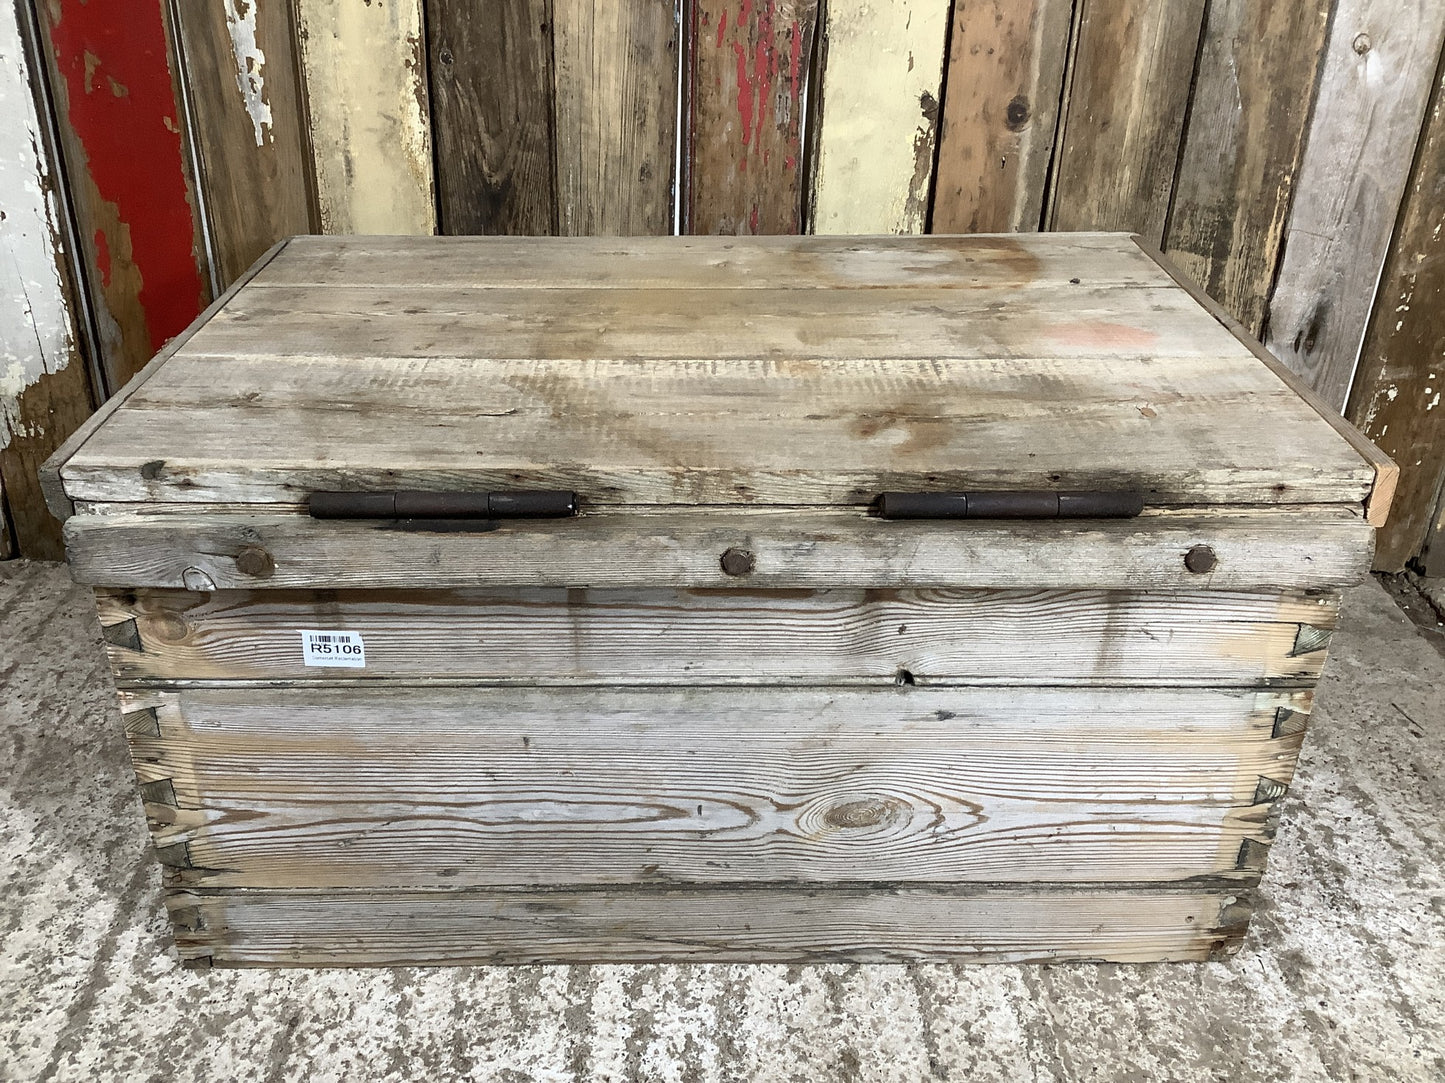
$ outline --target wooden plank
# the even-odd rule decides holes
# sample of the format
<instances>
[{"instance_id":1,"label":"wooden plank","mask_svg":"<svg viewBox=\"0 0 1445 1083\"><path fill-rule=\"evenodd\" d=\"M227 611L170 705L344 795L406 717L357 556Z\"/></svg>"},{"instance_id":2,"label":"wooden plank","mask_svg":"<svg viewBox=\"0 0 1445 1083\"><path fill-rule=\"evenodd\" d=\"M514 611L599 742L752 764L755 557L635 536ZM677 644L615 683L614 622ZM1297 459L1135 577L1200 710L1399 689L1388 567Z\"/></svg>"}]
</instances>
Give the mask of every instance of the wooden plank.
<instances>
[{"instance_id":1,"label":"wooden plank","mask_svg":"<svg viewBox=\"0 0 1445 1083\"><path fill-rule=\"evenodd\" d=\"M1138 238L1142 250L1150 253L1163 268L1244 345L1249 349L1299 397L1333 428L1374 471L1374 479L1364 503L1367 521L1376 528L1382 527L1389 518L1400 475L1399 466L1358 429L1327 404L1297 375L1276 358L1215 302L1159 252Z\"/></svg>"},{"instance_id":2,"label":"wooden plank","mask_svg":"<svg viewBox=\"0 0 1445 1083\"><path fill-rule=\"evenodd\" d=\"M890 234L923 233L926 226L936 140L943 65L951 3L947 0L910 0L882 6L863 0L836 0L825 5L820 46L822 59L814 123L817 127L808 231L829 234Z\"/></svg>"},{"instance_id":3,"label":"wooden plank","mask_svg":"<svg viewBox=\"0 0 1445 1083\"><path fill-rule=\"evenodd\" d=\"M599 5L589 0L552 0L552 21L555 109L555 167L557 195L558 232L567 235L671 234L673 226L673 193L678 83L679 29L672 0L642 0L627 4Z\"/></svg>"},{"instance_id":4,"label":"wooden plank","mask_svg":"<svg viewBox=\"0 0 1445 1083\"><path fill-rule=\"evenodd\" d=\"M1096 287L1161 286L1171 281L1151 260L1116 234L1075 233L1066 236L914 236L905 244L887 238L787 236L757 237L742 243L731 237L540 238L478 237L431 238L423 244L405 237L298 237L288 249L286 259L272 264L254 280L258 287L339 286L402 286L419 292L434 289L713 289L746 290L801 289L866 290L921 287L999 292L998 300L1013 299L1017 290L1062 288L1075 277Z\"/></svg>"},{"instance_id":5,"label":"wooden plank","mask_svg":"<svg viewBox=\"0 0 1445 1083\"><path fill-rule=\"evenodd\" d=\"M189 97L194 111L207 218L222 288L238 278L276 241L313 230L311 163L305 140L302 98L292 30L290 0L228 0L224 3L178 4L178 35L185 55Z\"/></svg>"},{"instance_id":6,"label":"wooden plank","mask_svg":"<svg viewBox=\"0 0 1445 1083\"><path fill-rule=\"evenodd\" d=\"M299 51L306 93L310 146L317 191L318 222L323 232L346 234L432 234L436 228L435 189L421 0L391 0L385 4L364 0L295 0Z\"/></svg>"},{"instance_id":7,"label":"wooden plank","mask_svg":"<svg viewBox=\"0 0 1445 1083\"><path fill-rule=\"evenodd\" d=\"M1303 734L1272 738L1275 715L1301 703L1280 694L1037 690L779 689L613 690L444 689L280 690L247 688L125 694L123 712L154 711L156 736L133 732L128 739L158 850L180 883L205 888L369 888L575 887L654 883L824 883L866 878L899 883L1164 882L1234 874L1246 838L1267 846L1272 838L1271 802L1286 791Z\"/></svg>"},{"instance_id":8,"label":"wooden plank","mask_svg":"<svg viewBox=\"0 0 1445 1083\"><path fill-rule=\"evenodd\" d=\"M172 336L183 330L210 298L204 277L200 222L195 215L191 171L185 157L182 114L177 106L171 54L161 0L63 0L34 5L47 50L64 160L86 273L85 280L99 328L101 361L111 392L124 384Z\"/></svg>"},{"instance_id":9,"label":"wooden plank","mask_svg":"<svg viewBox=\"0 0 1445 1083\"><path fill-rule=\"evenodd\" d=\"M554 681L615 684L985 682L1028 685L1040 680L1039 644L1048 643L1049 682L1220 685L1314 681L1326 650L1300 628L1329 628L1336 606L1334 598L1212 593L1146 594L1076 591L711 590L542 588L499 588L420 593L412 589L304 592L100 591L102 625L135 624L131 638L111 636L111 658L118 680L434 678L524 682ZM363 635L365 670L304 665L300 629L342 629Z\"/></svg>"},{"instance_id":10,"label":"wooden plank","mask_svg":"<svg viewBox=\"0 0 1445 1083\"><path fill-rule=\"evenodd\" d=\"M1081 0L1077 44L1054 181L1049 229L1128 229L1159 245L1163 235L1205 7L1205 0Z\"/></svg>"},{"instance_id":11,"label":"wooden plank","mask_svg":"<svg viewBox=\"0 0 1445 1083\"><path fill-rule=\"evenodd\" d=\"M71 499L298 502L314 488L573 488L590 503L700 503L859 504L889 489L944 488L1139 488L1153 504L1360 503L1374 470L1203 312L1198 360L1159 354L1093 369L1069 358L964 361L821 361L808 357L831 324L840 352L866 352L862 332L843 342L847 324L866 315L835 302L816 310L795 361L589 362L570 360L487 363L456 357L399 365L385 358L296 358L282 366L274 355L218 363L206 353L178 355L61 469ZM979 343L982 322L965 320L943 329L924 351L945 357L1008 343ZM505 352L507 334L539 344L517 318L483 319L458 307L454 319L498 336L487 345ZM666 352L660 313L618 323L629 347ZM729 348L725 338L689 326L680 306L674 344L707 356ZM869 341L884 350L889 322L913 308L863 293L877 317L867 328ZM219 412L229 430L246 436L246 455L220 459L209 452ZM345 328L344 305L336 320L293 321L297 348ZM755 332L730 348L766 350L771 321L754 312ZM285 351L288 328L267 313L269 346ZM397 334L425 336L414 317L385 320ZM215 321L191 343L222 344ZM1204 336L1224 336L1233 358L1213 349ZM973 340L967 351L949 346L956 329ZM414 402L426 413L426 439L420 439ZM1181 309L1175 331L1195 324ZM1076 358L1108 352L1075 346ZM238 346L252 337L241 322ZM366 322L352 305L352 327ZM592 353L578 340L560 344Z\"/></svg>"},{"instance_id":12,"label":"wooden plank","mask_svg":"<svg viewBox=\"0 0 1445 1083\"><path fill-rule=\"evenodd\" d=\"M298 514L206 510L202 516L176 505L170 513L131 510L73 517L66 526L71 574L81 582L102 586L227 589L372 588L499 586L643 587L657 585L722 588L741 584L722 570L721 554L742 547L755 556L747 587L1008 587L1234 591L1343 588L1363 579L1369 564L1373 530L1355 513L1265 514L1214 518L1160 514L1133 521L1027 522L887 522L849 510L786 509L730 512L715 508L640 514L620 509L591 513L579 520L514 521L480 533L424 533L379 529L374 522L319 522ZM1191 573L1182 556L1196 544L1209 544L1220 562L1208 575ZM237 556L264 551L264 581L239 569Z\"/></svg>"},{"instance_id":13,"label":"wooden plank","mask_svg":"<svg viewBox=\"0 0 1445 1083\"><path fill-rule=\"evenodd\" d=\"M1349 417L1401 465L1400 485L1393 515L1378 536L1375 568L1396 573L1424 550L1445 472L1445 439L1441 439L1441 404L1445 383L1445 234L1445 70L1442 66L1424 133L1418 148L1391 249L1387 256L1351 396Z\"/></svg>"},{"instance_id":14,"label":"wooden plank","mask_svg":"<svg viewBox=\"0 0 1445 1083\"><path fill-rule=\"evenodd\" d=\"M1266 322L1264 344L1337 411L1345 406L1376 288L1397 215L1445 35L1445 7L1434 0L1341 0L1336 5L1311 124L1286 231L1285 246Z\"/></svg>"},{"instance_id":15,"label":"wooden plank","mask_svg":"<svg viewBox=\"0 0 1445 1083\"><path fill-rule=\"evenodd\" d=\"M554 168L552 51L550 0L502 0L485 4L477 0L426 0L425 12L436 159L440 227L446 233L555 234L558 220Z\"/></svg>"},{"instance_id":16,"label":"wooden plank","mask_svg":"<svg viewBox=\"0 0 1445 1083\"><path fill-rule=\"evenodd\" d=\"M1421 563L1426 576L1437 578L1445 577L1445 486L1442 491L1433 519L1433 525L1427 537Z\"/></svg>"},{"instance_id":17,"label":"wooden plank","mask_svg":"<svg viewBox=\"0 0 1445 1083\"><path fill-rule=\"evenodd\" d=\"M1209 3L1164 247L1175 263L1256 337L1261 331L1301 156L1332 4L1327 0L1282 4L1259 4L1241 0Z\"/></svg>"},{"instance_id":18,"label":"wooden plank","mask_svg":"<svg viewBox=\"0 0 1445 1083\"><path fill-rule=\"evenodd\" d=\"M287 246L288 241L282 240L260 258L247 274L238 279L203 311L179 334L170 339L158 354L71 433L65 441L39 468L39 481L46 504L53 516L62 522L73 514L73 503L65 491L60 475L61 467L85 445L104 423L194 335L211 317L222 309L250 279Z\"/></svg>"},{"instance_id":19,"label":"wooden plank","mask_svg":"<svg viewBox=\"0 0 1445 1083\"><path fill-rule=\"evenodd\" d=\"M91 412L90 380L79 352L75 322L76 298L60 222L56 169L42 149L47 146L31 89L33 74L24 45L15 5L0 6L0 114L9 119L0 129L0 310L0 495L0 555L54 560L64 558L59 522L48 513L38 480L38 466Z\"/></svg>"},{"instance_id":20,"label":"wooden plank","mask_svg":"<svg viewBox=\"0 0 1445 1083\"><path fill-rule=\"evenodd\" d=\"M688 85L687 192L685 232L705 234L800 233L802 221L803 106L808 89L818 0L757 0L734 11L730 0L700 0L691 6Z\"/></svg>"},{"instance_id":21,"label":"wooden plank","mask_svg":"<svg viewBox=\"0 0 1445 1083\"><path fill-rule=\"evenodd\" d=\"M411 893L219 892L175 891L167 896L182 959L222 965L410 965L569 962L936 962L940 957L972 962L1103 960L1123 962L1206 960L1237 952L1252 907L1242 890L972 888L883 886L878 888L789 889L732 887L711 889L655 888L591 891Z\"/></svg>"},{"instance_id":22,"label":"wooden plank","mask_svg":"<svg viewBox=\"0 0 1445 1083\"><path fill-rule=\"evenodd\" d=\"M1030 0L1026 3L988 0L954 5L931 229L938 233L1034 230L1041 226L1049 167L1055 142L1074 0Z\"/></svg>"}]
</instances>

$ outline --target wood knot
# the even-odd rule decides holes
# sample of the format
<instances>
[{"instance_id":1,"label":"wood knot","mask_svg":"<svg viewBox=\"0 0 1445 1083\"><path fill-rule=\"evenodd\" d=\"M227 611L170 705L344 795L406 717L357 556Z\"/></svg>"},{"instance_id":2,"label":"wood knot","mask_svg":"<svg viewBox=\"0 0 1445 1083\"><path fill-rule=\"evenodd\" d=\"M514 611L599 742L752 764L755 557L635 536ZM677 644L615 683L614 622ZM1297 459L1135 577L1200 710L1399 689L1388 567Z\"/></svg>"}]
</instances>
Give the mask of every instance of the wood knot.
<instances>
[{"instance_id":1,"label":"wood knot","mask_svg":"<svg viewBox=\"0 0 1445 1083\"><path fill-rule=\"evenodd\" d=\"M824 812L823 821L827 826L842 829L855 829L875 827L893 822L898 818L899 809L896 802L882 798L865 798L846 802L833 806Z\"/></svg>"},{"instance_id":2,"label":"wood knot","mask_svg":"<svg viewBox=\"0 0 1445 1083\"><path fill-rule=\"evenodd\" d=\"M1372 48L1372 40L1368 34L1363 32L1356 35L1352 42L1352 46L1355 53L1362 56L1369 52Z\"/></svg>"},{"instance_id":3,"label":"wood knot","mask_svg":"<svg viewBox=\"0 0 1445 1083\"><path fill-rule=\"evenodd\" d=\"M1006 125L1009 130L1017 132L1026 125L1031 115L1028 101L1024 96L1020 95L1014 97L1008 104L1006 108Z\"/></svg>"}]
</instances>

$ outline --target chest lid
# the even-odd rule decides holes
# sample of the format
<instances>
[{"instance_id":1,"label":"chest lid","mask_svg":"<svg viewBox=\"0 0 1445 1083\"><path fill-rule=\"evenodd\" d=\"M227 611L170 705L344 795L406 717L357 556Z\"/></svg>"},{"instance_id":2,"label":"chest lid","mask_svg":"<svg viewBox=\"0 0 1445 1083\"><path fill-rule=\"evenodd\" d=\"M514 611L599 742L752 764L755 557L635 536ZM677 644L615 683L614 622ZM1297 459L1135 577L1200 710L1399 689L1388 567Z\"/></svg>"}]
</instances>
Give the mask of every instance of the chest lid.
<instances>
[{"instance_id":1,"label":"chest lid","mask_svg":"<svg viewBox=\"0 0 1445 1083\"><path fill-rule=\"evenodd\" d=\"M55 501L303 506L314 491L568 490L588 505L863 505L888 490L1135 490L1157 507L1379 502L1389 464L1340 420L1326 416L1127 234L1066 234L968 237L416 238L298 237L277 248L51 460Z\"/></svg>"}]
</instances>

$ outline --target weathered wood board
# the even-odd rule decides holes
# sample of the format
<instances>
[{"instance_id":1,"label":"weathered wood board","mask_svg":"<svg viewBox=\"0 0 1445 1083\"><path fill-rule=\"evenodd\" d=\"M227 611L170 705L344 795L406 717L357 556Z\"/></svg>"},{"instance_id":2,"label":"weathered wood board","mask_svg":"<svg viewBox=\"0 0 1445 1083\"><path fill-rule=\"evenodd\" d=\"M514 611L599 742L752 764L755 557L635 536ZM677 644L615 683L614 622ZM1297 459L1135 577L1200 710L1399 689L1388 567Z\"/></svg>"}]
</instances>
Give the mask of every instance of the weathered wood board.
<instances>
[{"instance_id":1,"label":"weathered wood board","mask_svg":"<svg viewBox=\"0 0 1445 1083\"><path fill-rule=\"evenodd\" d=\"M119 680L394 678L686 684L715 682L776 683L983 681L1027 685L1039 679L1038 643L1048 643L1050 682L1205 685L1305 682L1318 678L1337 607L1336 599L1219 593L1166 595L1068 591L710 590L592 590L572 587L450 591L260 592L118 591L99 595L113 667ZM364 671L305 665L301 629L338 629L360 633L366 648Z\"/></svg>"},{"instance_id":2,"label":"weathered wood board","mask_svg":"<svg viewBox=\"0 0 1445 1083\"><path fill-rule=\"evenodd\" d=\"M1208 6L1163 248L1185 273L1195 280L1254 336L1260 334L1278 260L1302 151L1332 4L1330 0L1285 4L1260 4L1242 0L1224 0Z\"/></svg>"},{"instance_id":3,"label":"weathered wood board","mask_svg":"<svg viewBox=\"0 0 1445 1083\"><path fill-rule=\"evenodd\" d=\"M226 0L220 3L183 3L177 6L179 40L185 56L189 97L194 112L205 204L221 289L239 277L276 241L314 228L312 167L305 140L305 122L289 0Z\"/></svg>"},{"instance_id":4,"label":"weathered wood board","mask_svg":"<svg viewBox=\"0 0 1445 1083\"><path fill-rule=\"evenodd\" d=\"M1349 406L1349 417L1371 439L1400 462L1401 474L1394 514L1379 534L1375 565L1378 570L1398 572L1425 547L1445 473L1445 409L1441 406L1445 383L1445 213L1445 72L1443 68L1406 190L1402 211L1379 285Z\"/></svg>"},{"instance_id":5,"label":"weathered wood board","mask_svg":"<svg viewBox=\"0 0 1445 1083\"><path fill-rule=\"evenodd\" d=\"M4 522L0 558L18 554L37 559L63 559L59 522L47 511L38 481L39 466L91 412L91 383L79 353L75 297L56 193L56 165L45 155L46 142L31 91L32 72L14 5L0 7L0 115L8 119L0 129L0 327L0 522Z\"/></svg>"},{"instance_id":6,"label":"weathered wood board","mask_svg":"<svg viewBox=\"0 0 1445 1083\"><path fill-rule=\"evenodd\" d=\"M1235 874L1245 839L1269 845L1272 803L1287 791L1302 733L1273 738L1276 713L1301 707L1299 697L1267 693L874 689L579 691L497 688L302 691L247 688L124 693L132 751L158 849L180 883L202 888L448 888L686 883L826 883L865 878L891 882L1159 882Z\"/></svg>"},{"instance_id":7,"label":"weathered wood board","mask_svg":"<svg viewBox=\"0 0 1445 1083\"><path fill-rule=\"evenodd\" d=\"M684 232L699 234L788 234L802 231L804 104L810 73L818 9L817 0L756 0L734 9L731 0L700 0L692 5L687 92L688 123L686 157L688 185Z\"/></svg>"},{"instance_id":8,"label":"weathered wood board","mask_svg":"<svg viewBox=\"0 0 1445 1083\"><path fill-rule=\"evenodd\" d=\"M35 5L47 50L66 173L88 274L86 282L100 337L101 362L108 384L104 393L114 393L203 308L210 296L191 168L173 78L173 60L161 0L59 0Z\"/></svg>"},{"instance_id":9,"label":"weathered wood board","mask_svg":"<svg viewBox=\"0 0 1445 1083\"><path fill-rule=\"evenodd\" d=\"M954 3L931 227L936 234L1031 230L1040 228L1050 165L1054 148L1074 4L1071 0L986 0L982 3Z\"/></svg>"},{"instance_id":10,"label":"weathered wood board","mask_svg":"<svg viewBox=\"0 0 1445 1083\"><path fill-rule=\"evenodd\" d=\"M136 510L140 505L110 505L69 519L65 535L74 577L92 585L204 589L441 588L493 585L640 587L663 582L686 587L830 587L842 582L861 587L1007 587L1239 591L1342 588L1359 582L1369 565L1374 531L1357 511L1220 515L1150 512L1140 520L1068 522L968 522L941 531L928 522L883 521L857 509L671 509L648 513L617 506L591 510L580 519L511 521L480 532L415 533L366 522L319 521L281 508L268 515L224 510L197 516L194 504ZM722 570L721 553L739 547L753 555L754 567L743 582ZM1183 556L1195 545L1209 545L1219 563L1204 574L1189 571ZM265 554L260 567L243 572L241 554Z\"/></svg>"},{"instance_id":11,"label":"weathered wood board","mask_svg":"<svg viewBox=\"0 0 1445 1083\"><path fill-rule=\"evenodd\" d=\"M477 0L425 0L440 226L444 232L455 234L555 234L558 220L554 172L553 83L549 0L505 0L484 5Z\"/></svg>"},{"instance_id":12,"label":"weathered wood board","mask_svg":"<svg viewBox=\"0 0 1445 1083\"><path fill-rule=\"evenodd\" d=\"M432 156L431 121L421 0L294 0L298 44L309 127L309 143L317 193L318 222L323 232L345 234L431 234L436 230L435 187Z\"/></svg>"},{"instance_id":13,"label":"weathered wood board","mask_svg":"<svg viewBox=\"0 0 1445 1083\"><path fill-rule=\"evenodd\" d=\"M679 27L672 0L635 0L631 3L598 5L590 0L552 0L555 164L558 232L564 235L671 234L673 227L673 192L679 70Z\"/></svg>"},{"instance_id":14,"label":"weathered wood board","mask_svg":"<svg viewBox=\"0 0 1445 1083\"><path fill-rule=\"evenodd\" d=\"M655 887L601 891L359 892L175 891L167 898L182 958L200 965L410 965L566 962L924 962L949 959L961 962L1200 961L1236 953L1253 907L1246 889L961 888L944 886L793 889L735 887L706 889Z\"/></svg>"},{"instance_id":15,"label":"weathered wood board","mask_svg":"<svg viewBox=\"0 0 1445 1083\"><path fill-rule=\"evenodd\" d=\"M1445 34L1445 7L1434 0L1340 0L1335 8L1313 114L1286 230L1285 244L1265 328L1264 344L1336 410L1344 409L1381 270L1392 234Z\"/></svg>"},{"instance_id":16,"label":"weathered wood board","mask_svg":"<svg viewBox=\"0 0 1445 1083\"><path fill-rule=\"evenodd\" d=\"M1052 187L1051 229L1128 229L1158 246L1163 236L1205 6L1204 0L1082 0L1079 6L1077 38Z\"/></svg>"},{"instance_id":17,"label":"weathered wood board","mask_svg":"<svg viewBox=\"0 0 1445 1083\"><path fill-rule=\"evenodd\" d=\"M912 0L881 6L862 0L836 0L825 5L820 37L821 77L815 92L815 151L809 232L827 234L890 234L923 233L926 227L937 132L942 73L951 4L948 0Z\"/></svg>"}]
</instances>

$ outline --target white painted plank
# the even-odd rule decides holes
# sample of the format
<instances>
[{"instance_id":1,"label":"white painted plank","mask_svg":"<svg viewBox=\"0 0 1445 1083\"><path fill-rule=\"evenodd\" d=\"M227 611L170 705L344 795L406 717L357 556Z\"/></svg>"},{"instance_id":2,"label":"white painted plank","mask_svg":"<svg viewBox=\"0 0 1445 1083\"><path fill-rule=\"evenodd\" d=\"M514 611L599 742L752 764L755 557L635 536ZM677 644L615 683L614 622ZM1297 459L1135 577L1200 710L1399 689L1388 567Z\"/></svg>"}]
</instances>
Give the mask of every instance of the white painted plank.
<instances>
[{"instance_id":1,"label":"white painted plank","mask_svg":"<svg viewBox=\"0 0 1445 1083\"><path fill-rule=\"evenodd\" d=\"M1391 239L1445 36L1445 5L1436 0L1342 0L1336 6L1309 133L1286 231L1284 252L1266 322L1265 345L1339 411L1345 405L1381 269Z\"/></svg>"},{"instance_id":2,"label":"white painted plank","mask_svg":"<svg viewBox=\"0 0 1445 1083\"><path fill-rule=\"evenodd\" d=\"M810 229L823 234L922 233L925 227L938 126L943 62L951 4L946 0L904 0L882 4L861 0L836 0L825 5L821 111Z\"/></svg>"},{"instance_id":3,"label":"white painted plank","mask_svg":"<svg viewBox=\"0 0 1445 1083\"><path fill-rule=\"evenodd\" d=\"M430 121L420 0L296 0L299 37L322 230L345 234L431 234L436 229Z\"/></svg>"},{"instance_id":4,"label":"white painted plank","mask_svg":"<svg viewBox=\"0 0 1445 1083\"><path fill-rule=\"evenodd\" d=\"M78 357L71 302L63 272L64 250L55 190L58 180L43 152L45 144L36 110L15 4L0 5L0 136L0 308L0 476L6 488L20 551L35 557L58 558L59 527L46 512L36 476L40 463L89 412L88 380Z\"/></svg>"}]
</instances>

